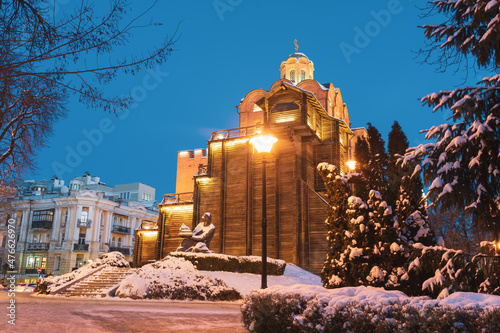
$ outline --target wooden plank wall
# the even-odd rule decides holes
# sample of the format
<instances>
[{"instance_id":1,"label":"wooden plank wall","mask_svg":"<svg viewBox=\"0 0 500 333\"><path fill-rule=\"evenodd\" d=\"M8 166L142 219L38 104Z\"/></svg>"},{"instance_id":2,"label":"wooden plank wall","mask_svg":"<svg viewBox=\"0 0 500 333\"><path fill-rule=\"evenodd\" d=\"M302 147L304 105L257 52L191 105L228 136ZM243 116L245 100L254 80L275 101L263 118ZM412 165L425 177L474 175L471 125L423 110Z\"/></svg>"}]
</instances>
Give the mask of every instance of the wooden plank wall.
<instances>
[{"instance_id":1,"label":"wooden plank wall","mask_svg":"<svg viewBox=\"0 0 500 333\"><path fill-rule=\"evenodd\" d=\"M146 234L144 234L140 231L135 231L134 257L134 267L138 267L149 261L156 259L157 236Z\"/></svg>"},{"instance_id":2,"label":"wooden plank wall","mask_svg":"<svg viewBox=\"0 0 500 333\"><path fill-rule=\"evenodd\" d=\"M160 237L158 242L159 250L159 254L157 259L161 259L177 249L183 239L178 236L181 225L184 224L191 227L193 219L193 204L181 204L177 205L161 205L158 222L162 224L159 227L159 233ZM161 239L161 238L163 238L163 243Z\"/></svg>"}]
</instances>

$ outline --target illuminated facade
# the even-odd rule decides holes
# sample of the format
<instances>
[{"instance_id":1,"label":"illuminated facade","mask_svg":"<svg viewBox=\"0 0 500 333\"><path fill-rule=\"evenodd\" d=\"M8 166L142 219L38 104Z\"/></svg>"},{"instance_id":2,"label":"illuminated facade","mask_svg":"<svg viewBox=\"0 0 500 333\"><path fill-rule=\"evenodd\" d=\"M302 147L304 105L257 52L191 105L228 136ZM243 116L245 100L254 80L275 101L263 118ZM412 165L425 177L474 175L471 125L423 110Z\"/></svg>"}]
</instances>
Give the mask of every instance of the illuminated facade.
<instances>
[{"instance_id":1,"label":"illuminated facade","mask_svg":"<svg viewBox=\"0 0 500 333\"><path fill-rule=\"evenodd\" d=\"M295 52L280 65L281 79L273 83L269 90L257 89L250 91L238 106L239 128L214 132L208 142L205 164L201 168L189 169L191 191L184 185L182 193L166 195L159 207L158 231L155 249L157 258L162 258L179 245L182 239L177 236L182 223L193 227L197 225L205 212L211 212L216 231L210 247L213 251L233 255L260 255L262 246L261 223L262 200L267 200L267 240L268 256L285 260L314 272L319 272L326 257L326 232L324 226L327 210L327 204L324 198L324 185L316 169L317 163L328 162L339 166L342 173L347 173L346 161L352 158L352 138L363 134L364 129L351 130L348 110L340 91L331 84L323 85L313 79L314 64L304 54ZM254 152L249 140L262 126L279 138L267 160L267 197L262 199L261 157ZM178 169L188 170L187 163L194 164L192 160L182 160L179 152Z\"/></svg>"},{"instance_id":2,"label":"illuminated facade","mask_svg":"<svg viewBox=\"0 0 500 333\"><path fill-rule=\"evenodd\" d=\"M16 240L15 261L18 282L37 282L39 274L61 275L70 272L88 262L97 259L99 255L113 251L118 251L124 254L127 260L132 261L134 245L134 231L141 223L142 219L156 219L157 212L146 207L144 203L121 200L112 192L113 188L97 181L95 176L91 182L85 182L88 176L84 175L84 182L80 184L82 177L70 180L70 187L64 186L64 181L56 179L48 181L28 181L18 195L10 201L10 215L2 217L6 223L8 219L14 219ZM7 230L0 230L2 245L0 249L0 266L4 275L8 269L8 250L6 246ZM91 190L86 189L87 186L99 186Z\"/></svg>"}]
</instances>

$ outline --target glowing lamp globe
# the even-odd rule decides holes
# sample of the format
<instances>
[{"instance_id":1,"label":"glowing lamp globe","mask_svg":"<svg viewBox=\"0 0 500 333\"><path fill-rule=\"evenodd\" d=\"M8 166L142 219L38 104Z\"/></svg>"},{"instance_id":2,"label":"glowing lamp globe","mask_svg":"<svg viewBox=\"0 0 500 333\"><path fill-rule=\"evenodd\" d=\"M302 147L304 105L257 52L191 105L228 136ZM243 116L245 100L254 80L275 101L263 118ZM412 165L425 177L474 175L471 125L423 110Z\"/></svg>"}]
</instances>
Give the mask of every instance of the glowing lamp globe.
<instances>
[{"instance_id":1,"label":"glowing lamp globe","mask_svg":"<svg viewBox=\"0 0 500 333\"><path fill-rule=\"evenodd\" d=\"M346 164L349 168L351 171L355 169L356 165L356 161L352 160L348 161L347 160Z\"/></svg>"},{"instance_id":2,"label":"glowing lamp globe","mask_svg":"<svg viewBox=\"0 0 500 333\"><path fill-rule=\"evenodd\" d=\"M271 150L274 143L278 141L278 140L274 135L266 133L262 133L254 137L250 140L250 143L254 145L255 149L260 153L265 152L269 153Z\"/></svg>"}]
</instances>

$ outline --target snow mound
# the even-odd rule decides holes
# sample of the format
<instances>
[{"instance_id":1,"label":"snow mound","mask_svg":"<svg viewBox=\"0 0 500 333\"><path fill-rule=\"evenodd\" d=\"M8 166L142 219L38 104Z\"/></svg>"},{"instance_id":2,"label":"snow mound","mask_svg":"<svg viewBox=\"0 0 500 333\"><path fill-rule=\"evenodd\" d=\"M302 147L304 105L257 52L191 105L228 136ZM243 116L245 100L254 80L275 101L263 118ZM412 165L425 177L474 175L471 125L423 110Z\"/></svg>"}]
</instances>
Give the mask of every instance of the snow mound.
<instances>
[{"instance_id":1,"label":"snow mound","mask_svg":"<svg viewBox=\"0 0 500 333\"><path fill-rule=\"evenodd\" d=\"M196 270L192 263L182 258L172 257L168 256L162 260L144 266L133 274L125 278L120 284L115 294L116 296L124 298L143 299L143 298L156 299L189 299L214 301L221 300L234 300L241 299L239 292L233 288L228 287L226 283L219 279L203 274Z\"/></svg>"}]
</instances>

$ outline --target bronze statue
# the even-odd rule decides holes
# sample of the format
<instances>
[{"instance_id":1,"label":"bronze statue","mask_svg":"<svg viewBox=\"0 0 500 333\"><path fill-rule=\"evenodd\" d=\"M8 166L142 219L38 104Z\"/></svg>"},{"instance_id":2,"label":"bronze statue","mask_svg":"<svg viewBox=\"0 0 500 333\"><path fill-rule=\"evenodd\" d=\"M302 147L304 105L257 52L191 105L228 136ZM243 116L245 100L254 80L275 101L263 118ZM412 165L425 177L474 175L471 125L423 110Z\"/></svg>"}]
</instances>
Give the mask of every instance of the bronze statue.
<instances>
[{"instance_id":1,"label":"bronze statue","mask_svg":"<svg viewBox=\"0 0 500 333\"><path fill-rule=\"evenodd\" d=\"M184 225L181 226L179 236L185 238L177 249L176 251L181 252L192 252L213 253L213 251L209 250L209 246L215 232L215 226L211 222L211 214L207 211L202 218L202 222L198 224L191 234L190 228Z\"/></svg>"}]
</instances>

